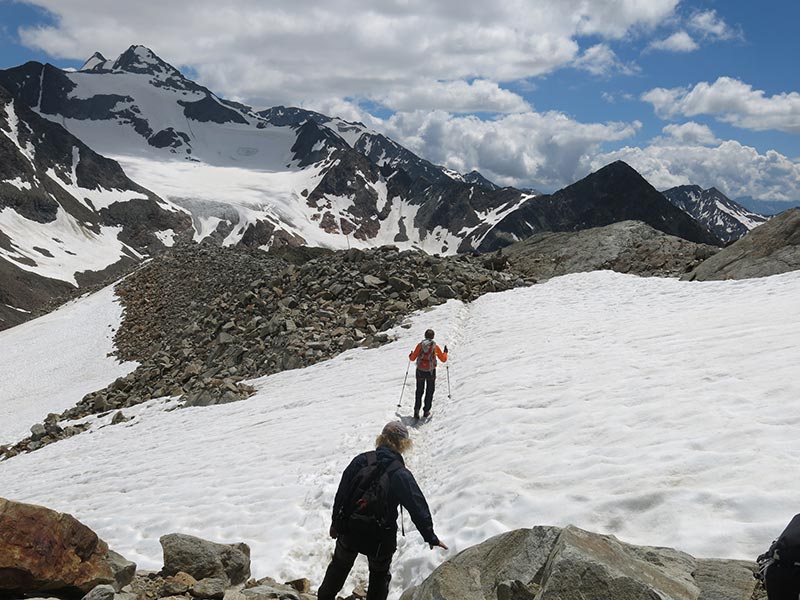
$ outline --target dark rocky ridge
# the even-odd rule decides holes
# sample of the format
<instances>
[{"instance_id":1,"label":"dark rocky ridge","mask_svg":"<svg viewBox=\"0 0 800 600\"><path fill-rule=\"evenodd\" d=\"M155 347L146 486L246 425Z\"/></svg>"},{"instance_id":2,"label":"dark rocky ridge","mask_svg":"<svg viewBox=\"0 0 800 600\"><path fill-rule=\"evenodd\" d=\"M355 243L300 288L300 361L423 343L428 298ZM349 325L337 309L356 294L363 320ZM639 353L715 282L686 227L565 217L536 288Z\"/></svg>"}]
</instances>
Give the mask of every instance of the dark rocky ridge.
<instances>
[{"instance_id":1,"label":"dark rocky ridge","mask_svg":"<svg viewBox=\"0 0 800 600\"><path fill-rule=\"evenodd\" d=\"M507 245L541 231L573 231L591 228L626 220L636 220L641 221L665 233L699 243L720 245L720 241L690 216L674 206L636 171L624 162L617 161L573 184L548 196L538 196L526 201L521 207L504 218L488 232L480 246L481 250L493 250Z\"/></svg>"},{"instance_id":2,"label":"dark rocky ridge","mask_svg":"<svg viewBox=\"0 0 800 600\"><path fill-rule=\"evenodd\" d=\"M484 268L484 259L467 257L438 257L389 247L335 252L308 248L284 248L268 253L243 247L220 247L209 244L180 243L120 282L116 289L124 307L124 317L115 339L119 358L141 363L135 371L99 391L86 395L77 406L51 418L28 438L0 452L7 457L35 449L76 433L69 421L89 415L119 410L161 396L181 396L186 405L210 405L241 400L253 391L241 381L317 363L357 346L376 347L391 340L386 331L402 323L411 312L455 298L470 301L487 292L500 291L527 284L520 276Z\"/></svg>"},{"instance_id":3,"label":"dark rocky ridge","mask_svg":"<svg viewBox=\"0 0 800 600\"><path fill-rule=\"evenodd\" d=\"M703 263L686 276L686 279L700 281L764 277L800 269L800 208L792 208L777 215L764 224L757 227L740 239Z\"/></svg>"},{"instance_id":4,"label":"dark rocky ridge","mask_svg":"<svg viewBox=\"0 0 800 600\"><path fill-rule=\"evenodd\" d=\"M542 232L504 248L502 253L508 257L512 270L532 279L540 280L573 273L597 270L607 270L644 276L677 277L689 272L704 260L721 250L716 246L696 243L665 234L641 222L635 221L625 221L611 225L574 232Z\"/></svg>"}]
</instances>

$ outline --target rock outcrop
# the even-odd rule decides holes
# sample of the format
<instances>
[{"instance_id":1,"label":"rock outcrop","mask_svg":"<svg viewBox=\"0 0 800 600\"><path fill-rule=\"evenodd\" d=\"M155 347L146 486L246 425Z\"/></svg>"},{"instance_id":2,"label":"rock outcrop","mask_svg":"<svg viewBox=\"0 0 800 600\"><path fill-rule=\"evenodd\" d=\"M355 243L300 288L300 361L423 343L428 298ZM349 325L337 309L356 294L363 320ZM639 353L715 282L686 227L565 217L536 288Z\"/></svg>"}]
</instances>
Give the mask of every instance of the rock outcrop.
<instances>
[{"instance_id":1,"label":"rock outcrop","mask_svg":"<svg viewBox=\"0 0 800 600\"><path fill-rule=\"evenodd\" d=\"M612 536L595 534L572 526L563 528L538 526L504 533L465 550L441 565L419 586L404 593L402 600L637 600L645 598L664 600L752 600L757 592L753 571L756 565L745 561L697 559L688 554L669 548L637 546L623 543Z\"/></svg>"},{"instance_id":2,"label":"rock outcrop","mask_svg":"<svg viewBox=\"0 0 800 600\"><path fill-rule=\"evenodd\" d=\"M185 534L174 533L161 536L160 541L163 551L164 565L162 573L168 576L174 576L180 573L187 574L198 581L210 579L222 581L225 587L246 582L250 576L250 547L243 543L223 544L208 541ZM218 585L209 582L208 587Z\"/></svg>"},{"instance_id":3,"label":"rock outcrop","mask_svg":"<svg viewBox=\"0 0 800 600\"><path fill-rule=\"evenodd\" d=\"M689 280L705 281L710 280L741 279L764 277L800 269L800 208L792 208L777 215L766 223L755 228L751 232L700 265L685 277Z\"/></svg>"},{"instance_id":4,"label":"rock outcrop","mask_svg":"<svg viewBox=\"0 0 800 600\"><path fill-rule=\"evenodd\" d=\"M39 506L16 502L0 498L0 593L25 594L46 592L81 596L100 585L107 584L118 590L130 583L134 575L136 566L108 548L107 544L88 527L70 515Z\"/></svg>"},{"instance_id":5,"label":"rock outcrop","mask_svg":"<svg viewBox=\"0 0 800 600\"><path fill-rule=\"evenodd\" d=\"M663 233L639 221L625 221L611 225L574 232L545 232L537 234L504 248L501 253L509 259L510 268L526 277L540 280L567 274L597 270L608 270L645 276L657 276L666 277L683 275L720 250L717 246L697 243Z\"/></svg>"}]
</instances>

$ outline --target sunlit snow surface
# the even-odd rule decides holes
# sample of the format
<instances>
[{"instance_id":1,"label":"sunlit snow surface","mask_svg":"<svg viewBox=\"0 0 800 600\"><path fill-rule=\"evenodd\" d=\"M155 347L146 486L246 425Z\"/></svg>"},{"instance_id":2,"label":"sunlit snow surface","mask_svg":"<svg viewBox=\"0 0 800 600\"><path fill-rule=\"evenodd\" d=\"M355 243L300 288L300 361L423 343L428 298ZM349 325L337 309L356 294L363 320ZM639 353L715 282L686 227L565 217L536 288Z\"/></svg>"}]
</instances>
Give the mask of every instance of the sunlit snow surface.
<instances>
[{"instance_id":1,"label":"sunlit snow surface","mask_svg":"<svg viewBox=\"0 0 800 600\"><path fill-rule=\"evenodd\" d=\"M59 413L77 404L85 394L103 387L117 378L130 372L136 367L135 363L120 363L113 357L107 356L113 349L113 336L120 323L122 310L110 287L95 294L67 304L52 313L9 329L0 333L0 433L0 444L16 442L30 434L29 429L32 424L40 422L51 412ZM0 496L5 495L8 482L0 469Z\"/></svg>"},{"instance_id":2,"label":"sunlit snow surface","mask_svg":"<svg viewBox=\"0 0 800 600\"><path fill-rule=\"evenodd\" d=\"M287 579L307 575L318 586L334 544L326 537L331 503L341 471L356 453L369 449L383 423L395 417L409 352L427 326L435 328L438 343L449 345L452 399L448 398L447 372L440 368L433 420L411 433L417 445L406 459L431 503L437 532L452 550L429 550L405 517L407 533L395 558L392 596L425 577L442 559L501 531L538 524L575 525L635 543L672 546L699 556L753 558L764 549L797 511L796 449L800 422L800 382L797 377L797 346L800 339L800 273L739 282L690 283L598 272L564 277L529 288L484 296L469 306L454 301L414 317L411 329L397 329L398 341L375 350L354 350L322 364L257 380L258 394L247 401L222 406L168 411L157 401L138 409L130 423L104 427L0 464L0 488L4 496L68 511L97 530L112 547L144 568L161 568L160 534L179 531L218 541L244 541L251 545L254 575ZM44 359L28 360L18 367L34 379ZM413 392L410 375L400 414L410 414ZM351 582L367 573L362 558Z\"/></svg>"}]
</instances>

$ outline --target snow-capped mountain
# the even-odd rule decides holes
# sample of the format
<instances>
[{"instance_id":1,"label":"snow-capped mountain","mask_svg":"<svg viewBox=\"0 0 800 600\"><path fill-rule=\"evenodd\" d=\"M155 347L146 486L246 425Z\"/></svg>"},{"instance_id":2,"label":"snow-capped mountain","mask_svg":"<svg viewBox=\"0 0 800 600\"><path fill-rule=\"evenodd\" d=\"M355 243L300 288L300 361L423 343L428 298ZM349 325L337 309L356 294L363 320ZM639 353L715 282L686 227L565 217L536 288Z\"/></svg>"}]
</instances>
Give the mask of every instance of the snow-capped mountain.
<instances>
[{"instance_id":1,"label":"snow-capped mountain","mask_svg":"<svg viewBox=\"0 0 800 600\"><path fill-rule=\"evenodd\" d=\"M727 197L717 189L713 187L705 190L696 185L685 185L672 188L661 193L673 204L690 215L712 232L725 243L730 243L740 238L755 227L767 221L769 217L754 212Z\"/></svg>"},{"instance_id":2,"label":"snow-capped mountain","mask_svg":"<svg viewBox=\"0 0 800 600\"><path fill-rule=\"evenodd\" d=\"M404 247L416 246L432 253L449 253L487 247L485 240L492 237L492 248L514 240L494 229L502 221L509 232L538 231L549 228L576 229L637 217L614 204L586 206L580 213L553 205L532 221L528 212L537 213L543 204L519 213L520 207L535 205L536 193L497 186L477 173L462 175L428 161L366 126L302 109L280 106L261 111L221 98L191 80L143 46L133 46L113 61L96 52L77 73L33 62L0 72L0 82L19 100L64 127L99 152L116 159L131 178L192 215L196 239L212 238L227 245L240 243L260 247L288 244L307 244L334 248L365 247L389 243ZM648 223L668 233L679 235L670 218L651 213ZM664 211L673 209L664 201Z\"/></svg>"},{"instance_id":3,"label":"snow-capped mountain","mask_svg":"<svg viewBox=\"0 0 800 600\"><path fill-rule=\"evenodd\" d=\"M130 180L116 162L99 155L59 125L45 119L0 87L0 278L0 329L19 323L54 296L63 294L78 286L89 285L119 273L169 244L174 234L191 227L188 216L170 206L153 193Z\"/></svg>"},{"instance_id":4,"label":"snow-capped mountain","mask_svg":"<svg viewBox=\"0 0 800 600\"><path fill-rule=\"evenodd\" d=\"M32 62L0 73L0 85L5 85L15 97L64 127L98 151L116 159L133 179L192 214L197 238L213 237L226 244L242 243L263 247L285 244L307 244L339 248L372 246L387 243L420 247L431 252L451 253L480 244L473 231L488 219L506 214L532 195L521 192L495 194L495 190L449 176L447 170L425 161L391 140L358 124L298 109L278 107L257 113L247 106L222 99L188 79L145 47L134 45L113 62L96 53L78 73ZM459 196L458 212L437 207L444 194Z\"/></svg>"}]
</instances>

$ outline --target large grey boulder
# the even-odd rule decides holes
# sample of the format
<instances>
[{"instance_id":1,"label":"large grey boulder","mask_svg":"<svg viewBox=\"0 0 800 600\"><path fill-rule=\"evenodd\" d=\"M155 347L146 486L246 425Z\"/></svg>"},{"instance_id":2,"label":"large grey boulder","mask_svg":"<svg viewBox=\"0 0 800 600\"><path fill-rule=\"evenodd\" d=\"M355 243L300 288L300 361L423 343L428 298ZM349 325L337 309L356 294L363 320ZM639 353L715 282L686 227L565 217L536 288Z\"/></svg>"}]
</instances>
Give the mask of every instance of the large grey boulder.
<instances>
[{"instance_id":1,"label":"large grey boulder","mask_svg":"<svg viewBox=\"0 0 800 600\"><path fill-rule=\"evenodd\" d=\"M686 279L702 281L711 280L741 279L763 277L800 269L800 208L792 208L777 215L766 223L757 227L736 242L702 263L685 277Z\"/></svg>"},{"instance_id":2,"label":"large grey boulder","mask_svg":"<svg viewBox=\"0 0 800 600\"><path fill-rule=\"evenodd\" d=\"M571 526L564 528L538 526L504 533L463 551L441 565L419 586L404 593L401 600L751 600L756 585L753 576L754 564L743 561L696 559L690 555L670 548L637 546L624 543L613 536L596 534Z\"/></svg>"},{"instance_id":3,"label":"large grey boulder","mask_svg":"<svg viewBox=\"0 0 800 600\"><path fill-rule=\"evenodd\" d=\"M243 543L221 544L184 534L172 533L160 537L164 560L163 574L167 576L175 575L181 571L190 575L199 581L208 578L218 578L223 579L234 585L245 582L250 577L250 547Z\"/></svg>"},{"instance_id":4,"label":"large grey boulder","mask_svg":"<svg viewBox=\"0 0 800 600\"><path fill-rule=\"evenodd\" d=\"M624 544L612 536L603 536L569 526L561 532L542 575L540 600L638 600L646 599L661 600L697 600L700 590L691 577L696 563L690 555L666 548L637 547Z\"/></svg>"}]
</instances>

